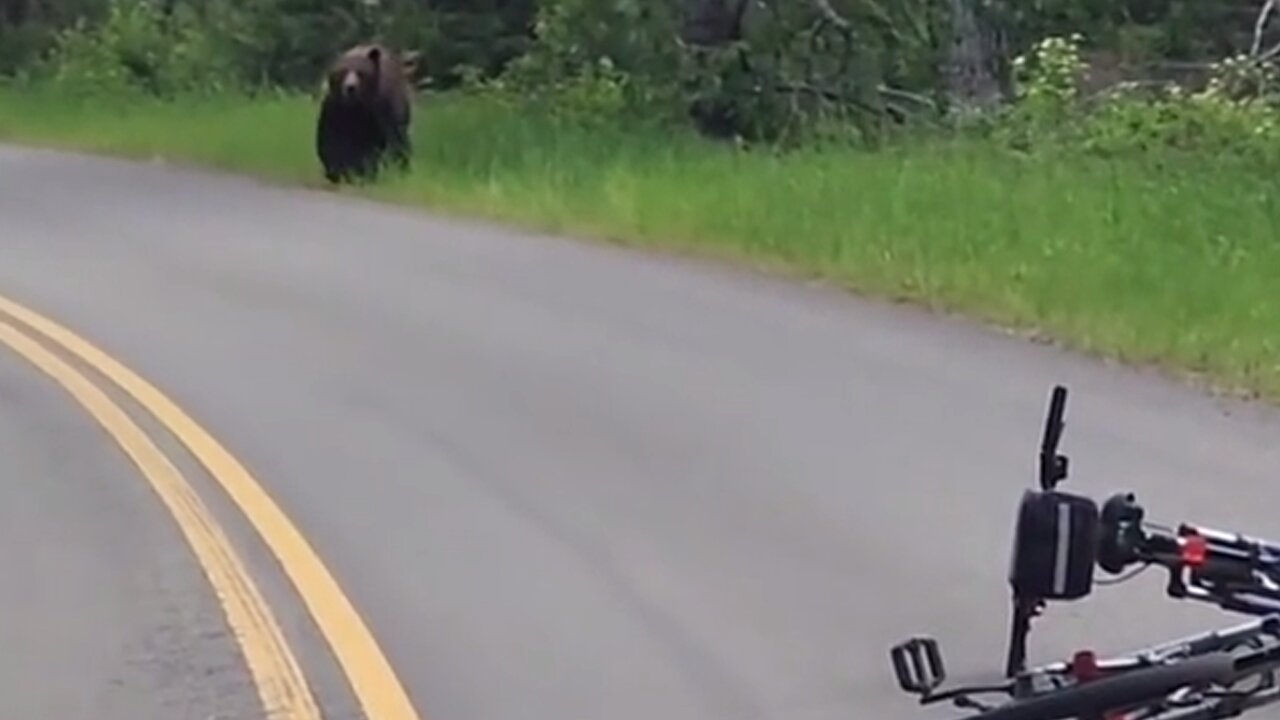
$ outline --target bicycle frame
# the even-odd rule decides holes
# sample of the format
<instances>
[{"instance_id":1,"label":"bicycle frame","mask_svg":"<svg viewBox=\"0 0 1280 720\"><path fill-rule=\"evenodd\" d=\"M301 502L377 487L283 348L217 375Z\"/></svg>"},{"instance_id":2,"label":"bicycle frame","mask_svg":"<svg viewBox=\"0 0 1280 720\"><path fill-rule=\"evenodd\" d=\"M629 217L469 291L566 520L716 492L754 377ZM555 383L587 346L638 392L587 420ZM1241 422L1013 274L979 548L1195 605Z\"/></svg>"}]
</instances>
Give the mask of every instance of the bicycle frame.
<instances>
[{"instance_id":1,"label":"bicycle frame","mask_svg":"<svg viewBox=\"0 0 1280 720\"><path fill-rule=\"evenodd\" d=\"M893 647L891 655L901 688L919 696L920 705L949 701L959 707L979 710L970 720L977 720L997 711L1016 710L1020 703L1056 694L1073 693L1099 678L1112 678L1224 653L1232 654L1233 669L1228 682L1220 683L1224 689L1187 692L1182 688L1164 696L1134 698L1129 704L1142 708L1139 714L1121 716L1138 720L1215 720L1280 701L1280 685L1275 674L1280 671L1280 612L1226 628L1216 629L1153 645L1124 655L1097 660L1090 651L1079 651L1071 661L1059 661L1020 671L1013 677L996 684L961 686L938 692L946 674L936 640L919 636ZM1007 703L992 705L974 699L975 695L1001 693L1011 698ZM1250 692L1233 691L1228 688L1255 676L1261 680Z\"/></svg>"}]
</instances>

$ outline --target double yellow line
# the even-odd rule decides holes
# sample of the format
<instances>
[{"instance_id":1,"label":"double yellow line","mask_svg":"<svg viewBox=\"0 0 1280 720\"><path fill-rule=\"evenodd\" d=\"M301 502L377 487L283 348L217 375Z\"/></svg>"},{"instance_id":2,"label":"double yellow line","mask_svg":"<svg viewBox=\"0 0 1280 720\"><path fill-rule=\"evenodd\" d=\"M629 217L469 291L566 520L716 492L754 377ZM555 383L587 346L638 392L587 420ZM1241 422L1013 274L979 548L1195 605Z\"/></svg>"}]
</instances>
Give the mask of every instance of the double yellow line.
<instances>
[{"instance_id":1,"label":"double yellow line","mask_svg":"<svg viewBox=\"0 0 1280 720\"><path fill-rule=\"evenodd\" d=\"M139 469L172 514L218 596L257 687L266 716L272 720L319 720L322 716L303 673L270 608L218 524L189 482L127 413L86 376L49 348L71 355L115 384L179 439L229 495L279 561L330 646L368 720L420 720L405 691L363 620L306 540L250 473L218 442L154 386L67 328L9 299L0 296L0 340L58 383L95 418Z\"/></svg>"}]
</instances>

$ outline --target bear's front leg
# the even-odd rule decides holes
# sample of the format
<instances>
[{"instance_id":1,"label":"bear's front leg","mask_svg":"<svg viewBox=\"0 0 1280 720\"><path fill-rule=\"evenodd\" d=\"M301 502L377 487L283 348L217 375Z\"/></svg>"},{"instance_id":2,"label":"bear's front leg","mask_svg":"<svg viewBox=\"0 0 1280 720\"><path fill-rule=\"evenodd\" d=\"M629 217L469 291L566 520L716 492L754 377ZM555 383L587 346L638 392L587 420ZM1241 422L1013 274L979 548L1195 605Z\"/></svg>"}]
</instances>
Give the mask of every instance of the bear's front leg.
<instances>
[{"instance_id":1,"label":"bear's front leg","mask_svg":"<svg viewBox=\"0 0 1280 720\"><path fill-rule=\"evenodd\" d=\"M314 147L316 155L322 166L325 178L332 184L338 183L342 178L343 173L340 167L339 160L341 153L339 146L340 131L332 103L326 98L321 104L317 120L314 141Z\"/></svg>"},{"instance_id":2,"label":"bear's front leg","mask_svg":"<svg viewBox=\"0 0 1280 720\"><path fill-rule=\"evenodd\" d=\"M350 181L353 171L360 169L360 152L356 144L360 138L356 133L350 111L337 105L334 101L326 99L321 107L316 129L315 146L317 155L323 167L325 177L332 185Z\"/></svg>"}]
</instances>

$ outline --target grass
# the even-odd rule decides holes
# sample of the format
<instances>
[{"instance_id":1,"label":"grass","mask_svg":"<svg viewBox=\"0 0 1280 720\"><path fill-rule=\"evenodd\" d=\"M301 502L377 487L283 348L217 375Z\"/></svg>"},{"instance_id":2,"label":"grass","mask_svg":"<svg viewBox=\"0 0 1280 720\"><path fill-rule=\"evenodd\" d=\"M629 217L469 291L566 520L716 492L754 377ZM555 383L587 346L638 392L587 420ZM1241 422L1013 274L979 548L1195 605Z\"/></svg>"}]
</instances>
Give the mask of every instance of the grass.
<instances>
[{"instance_id":1,"label":"grass","mask_svg":"<svg viewBox=\"0 0 1280 720\"><path fill-rule=\"evenodd\" d=\"M559 127L540 115L511 111L483 99L422 102L415 126L416 172L367 190L376 197L633 244L733 259L832 281L871 294L907 299L1048 335L1078 349L1204 375L1216 384L1280 400L1280 295L1273 290L1280 273L1280 202L1274 177L1221 157L1153 157L1112 161L1074 156L1016 157L977 141L929 142L875 153L845 149L776 156L746 153L653 131ZM306 97L218 98L180 103L96 106L45 93L0 89L0 139L135 156L155 155L292 182L320 185L311 143L314 103Z\"/></svg>"}]
</instances>

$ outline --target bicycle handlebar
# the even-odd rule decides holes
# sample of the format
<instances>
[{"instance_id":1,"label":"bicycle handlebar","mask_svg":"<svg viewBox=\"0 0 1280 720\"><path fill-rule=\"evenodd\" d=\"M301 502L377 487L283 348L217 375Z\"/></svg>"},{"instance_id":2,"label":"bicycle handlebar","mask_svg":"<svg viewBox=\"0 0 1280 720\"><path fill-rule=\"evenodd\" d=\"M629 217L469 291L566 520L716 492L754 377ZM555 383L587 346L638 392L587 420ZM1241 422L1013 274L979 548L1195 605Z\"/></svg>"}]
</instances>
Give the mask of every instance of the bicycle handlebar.
<instances>
[{"instance_id":1,"label":"bicycle handlebar","mask_svg":"<svg viewBox=\"0 0 1280 720\"><path fill-rule=\"evenodd\" d=\"M1100 514L1097 566L1115 576L1134 564L1154 564L1169 571L1168 594L1172 597L1212 602L1228 610L1254 614L1280 612L1280 543L1238 533L1226 532L1185 522L1170 530L1144 521L1145 511L1132 493L1117 493L1105 502Z\"/></svg>"}]
</instances>

